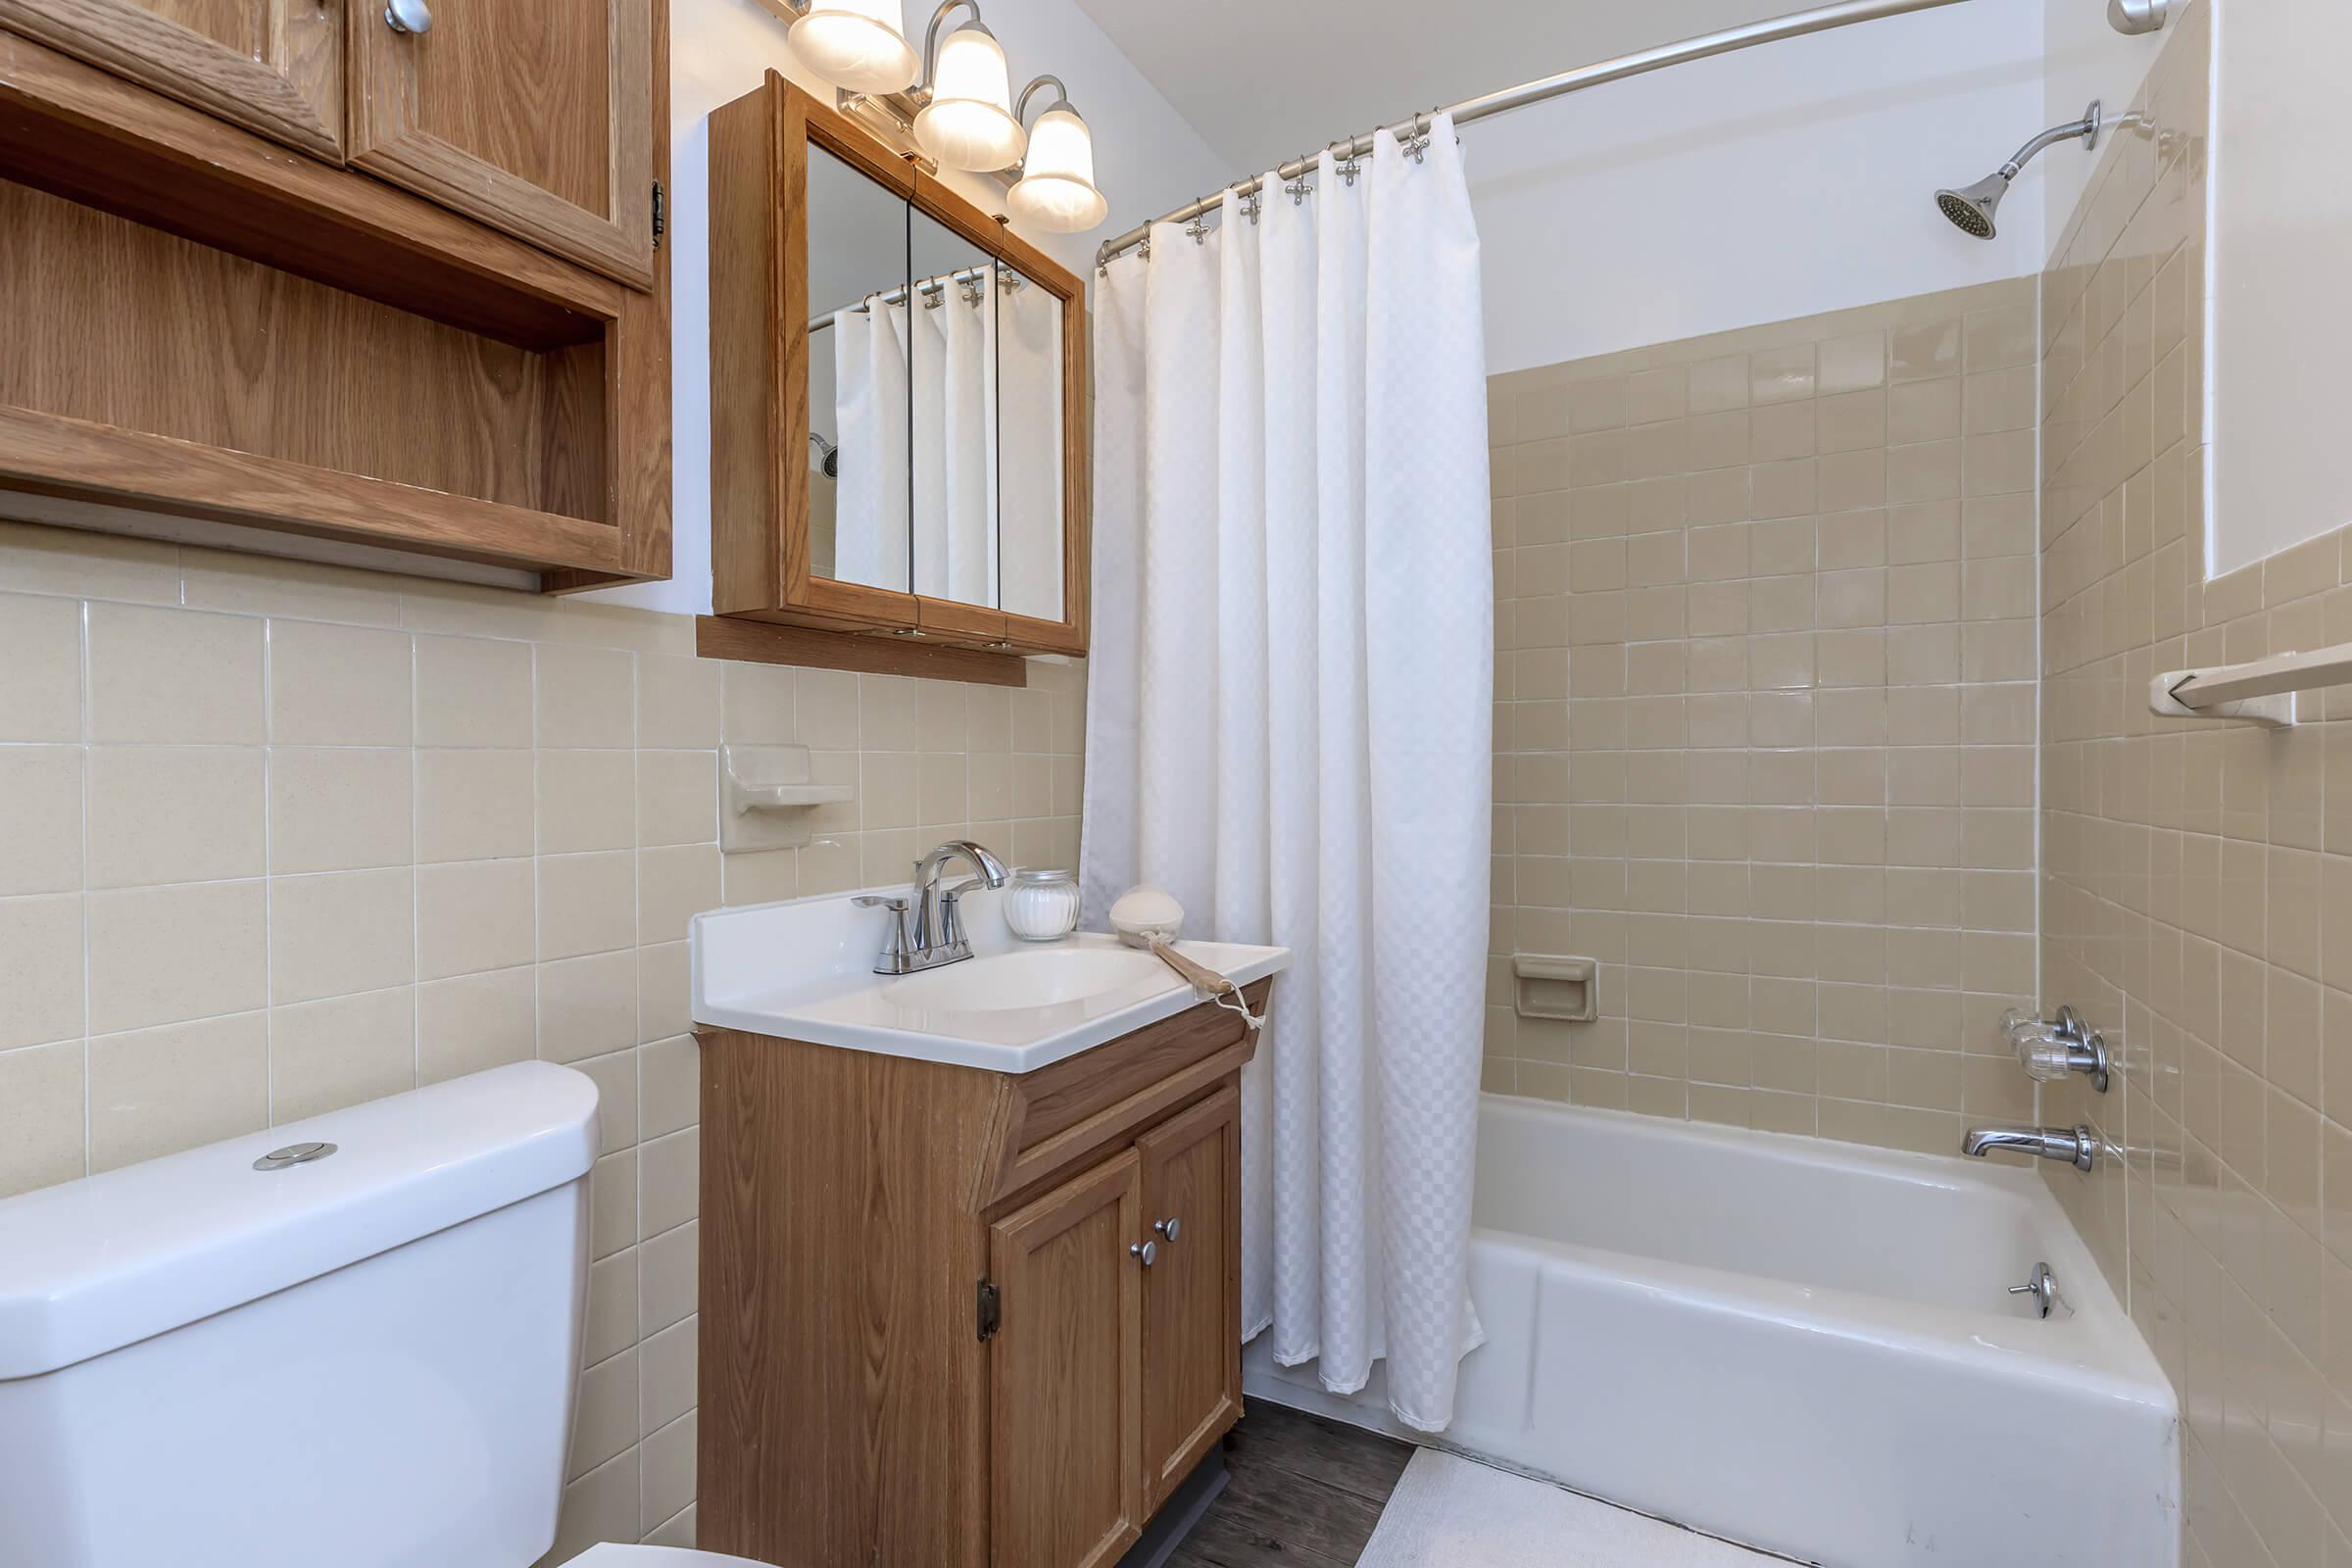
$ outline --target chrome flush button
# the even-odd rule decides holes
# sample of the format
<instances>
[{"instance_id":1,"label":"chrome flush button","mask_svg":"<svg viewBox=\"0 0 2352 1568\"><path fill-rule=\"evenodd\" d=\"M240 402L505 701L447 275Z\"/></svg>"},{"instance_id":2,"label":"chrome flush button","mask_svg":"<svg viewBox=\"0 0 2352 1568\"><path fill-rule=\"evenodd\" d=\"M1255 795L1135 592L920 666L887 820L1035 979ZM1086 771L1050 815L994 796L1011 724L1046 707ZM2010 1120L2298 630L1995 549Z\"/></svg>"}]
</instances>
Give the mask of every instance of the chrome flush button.
<instances>
[{"instance_id":1,"label":"chrome flush button","mask_svg":"<svg viewBox=\"0 0 2352 1568\"><path fill-rule=\"evenodd\" d=\"M322 1142L305 1142L284 1147L273 1151L253 1162L253 1168L258 1171L271 1171L321 1159L336 1152L338 1146Z\"/></svg>"}]
</instances>

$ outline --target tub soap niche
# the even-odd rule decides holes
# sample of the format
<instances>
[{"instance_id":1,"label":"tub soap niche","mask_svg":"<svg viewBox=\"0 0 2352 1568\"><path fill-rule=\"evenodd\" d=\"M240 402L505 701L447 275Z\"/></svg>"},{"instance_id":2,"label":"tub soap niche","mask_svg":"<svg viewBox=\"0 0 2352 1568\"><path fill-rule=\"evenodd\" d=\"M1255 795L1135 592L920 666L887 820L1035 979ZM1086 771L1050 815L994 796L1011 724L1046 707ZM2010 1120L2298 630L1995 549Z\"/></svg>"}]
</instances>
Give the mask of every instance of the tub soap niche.
<instances>
[{"instance_id":1,"label":"tub soap niche","mask_svg":"<svg viewBox=\"0 0 2352 1568\"><path fill-rule=\"evenodd\" d=\"M1519 1017L1588 1022L1597 1018L1597 964L1592 958L1527 955L1515 955L1512 959L1515 1009Z\"/></svg>"}]
</instances>

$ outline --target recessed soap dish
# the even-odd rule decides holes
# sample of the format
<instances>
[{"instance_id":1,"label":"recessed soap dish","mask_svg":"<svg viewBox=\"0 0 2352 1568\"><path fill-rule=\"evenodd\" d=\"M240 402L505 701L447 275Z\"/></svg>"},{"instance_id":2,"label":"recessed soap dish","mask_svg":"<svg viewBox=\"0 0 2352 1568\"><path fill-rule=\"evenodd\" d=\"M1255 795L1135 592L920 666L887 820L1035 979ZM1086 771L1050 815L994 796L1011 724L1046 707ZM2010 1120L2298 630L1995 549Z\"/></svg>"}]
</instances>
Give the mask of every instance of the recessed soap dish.
<instances>
[{"instance_id":1,"label":"recessed soap dish","mask_svg":"<svg viewBox=\"0 0 2352 1568\"><path fill-rule=\"evenodd\" d=\"M1597 964L1590 958L1514 954L1512 960L1515 1010L1519 1017L1592 1022L1597 1016Z\"/></svg>"},{"instance_id":2,"label":"recessed soap dish","mask_svg":"<svg viewBox=\"0 0 2352 1568\"><path fill-rule=\"evenodd\" d=\"M719 756L721 778L720 844L729 853L806 846L814 835L808 813L815 808L851 802L856 792L850 785L813 782L809 748L797 746L721 746Z\"/></svg>"}]
</instances>

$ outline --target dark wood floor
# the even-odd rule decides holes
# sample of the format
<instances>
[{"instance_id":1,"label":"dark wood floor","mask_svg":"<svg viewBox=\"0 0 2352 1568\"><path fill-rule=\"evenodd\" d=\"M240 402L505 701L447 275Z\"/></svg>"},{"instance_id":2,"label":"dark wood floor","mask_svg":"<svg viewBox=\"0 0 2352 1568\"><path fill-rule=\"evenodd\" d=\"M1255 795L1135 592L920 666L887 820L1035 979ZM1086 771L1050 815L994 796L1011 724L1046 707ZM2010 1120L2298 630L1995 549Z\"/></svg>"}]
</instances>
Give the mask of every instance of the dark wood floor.
<instances>
[{"instance_id":1,"label":"dark wood floor","mask_svg":"<svg viewBox=\"0 0 2352 1568\"><path fill-rule=\"evenodd\" d=\"M1227 1448L1229 1485L1169 1561L1167 1568L1353 1568L1414 1449L1403 1443L1253 1398Z\"/></svg>"}]
</instances>

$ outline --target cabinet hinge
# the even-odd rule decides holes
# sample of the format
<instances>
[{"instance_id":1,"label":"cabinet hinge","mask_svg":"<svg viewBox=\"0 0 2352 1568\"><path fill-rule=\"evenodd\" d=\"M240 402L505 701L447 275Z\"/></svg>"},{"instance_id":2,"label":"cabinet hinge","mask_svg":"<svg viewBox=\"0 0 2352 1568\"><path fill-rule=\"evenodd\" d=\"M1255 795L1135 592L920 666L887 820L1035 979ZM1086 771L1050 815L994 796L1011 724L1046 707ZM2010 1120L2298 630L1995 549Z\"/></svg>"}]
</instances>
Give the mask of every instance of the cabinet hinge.
<instances>
[{"instance_id":1,"label":"cabinet hinge","mask_svg":"<svg viewBox=\"0 0 2352 1568\"><path fill-rule=\"evenodd\" d=\"M984 1343L998 1334L1001 1324L1001 1294L998 1286L984 1277L977 1284L977 1338Z\"/></svg>"},{"instance_id":2,"label":"cabinet hinge","mask_svg":"<svg viewBox=\"0 0 2352 1568\"><path fill-rule=\"evenodd\" d=\"M652 188L652 235L655 248L661 247L666 226L665 189L662 181L655 181Z\"/></svg>"}]
</instances>

